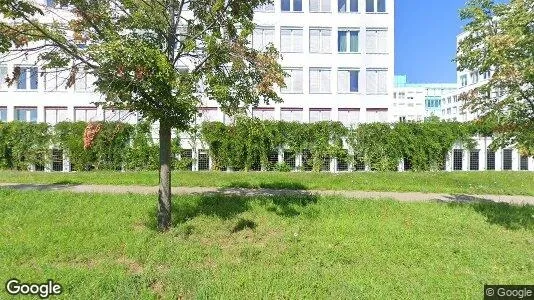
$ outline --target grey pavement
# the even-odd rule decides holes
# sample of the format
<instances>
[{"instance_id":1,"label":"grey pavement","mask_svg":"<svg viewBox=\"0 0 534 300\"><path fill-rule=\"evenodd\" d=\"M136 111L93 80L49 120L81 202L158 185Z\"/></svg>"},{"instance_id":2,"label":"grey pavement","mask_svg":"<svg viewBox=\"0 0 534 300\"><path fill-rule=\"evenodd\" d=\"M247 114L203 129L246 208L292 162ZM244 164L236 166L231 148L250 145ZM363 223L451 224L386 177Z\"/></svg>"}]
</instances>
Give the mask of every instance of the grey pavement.
<instances>
[{"instance_id":1,"label":"grey pavement","mask_svg":"<svg viewBox=\"0 0 534 300\"><path fill-rule=\"evenodd\" d=\"M447 194L431 193L409 192L384 192L356 191L308 190L286 190L264 189L228 188L193 187L173 187L171 192L175 195L196 194L218 194L244 196L268 196L301 195L339 196L356 199L391 199L406 202L425 202L432 201L455 202L473 202L482 201L501 202L513 204L523 205L527 204L534 205L534 197L530 196L486 195ZM62 191L78 193L133 194L144 194L146 195L157 194L159 187L145 186L124 186L102 185L72 185L50 184L29 184L7 183L0 183L0 188L8 188L18 190L57 191Z\"/></svg>"}]
</instances>

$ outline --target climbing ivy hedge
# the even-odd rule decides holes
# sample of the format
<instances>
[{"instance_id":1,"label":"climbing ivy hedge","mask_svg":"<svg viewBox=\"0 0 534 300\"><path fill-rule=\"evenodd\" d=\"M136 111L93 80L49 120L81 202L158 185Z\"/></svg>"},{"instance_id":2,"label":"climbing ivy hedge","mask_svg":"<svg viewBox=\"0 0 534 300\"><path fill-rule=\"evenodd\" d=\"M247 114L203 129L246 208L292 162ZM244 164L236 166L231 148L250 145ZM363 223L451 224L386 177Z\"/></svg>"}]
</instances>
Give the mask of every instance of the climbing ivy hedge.
<instances>
[{"instance_id":1,"label":"climbing ivy hedge","mask_svg":"<svg viewBox=\"0 0 534 300\"><path fill-rule=\"evenodd\" d=\"M438 170L443 167L445 154L458 142L467 148L475 147L473 137L477 135L491 136L486 125L474 123L442 122L434 120L420 123L406 123L386 124L380 123L362 124L354 129L348 129L338 122L320 122L307 124L294 122L272 121L261 121L257 119L240 117L232 124L227 125L219 122L206 122L196 131L196 135L210 150L213 168L217 170L228 168L247 171L261 166L266 170L288 170L285 164L269 164L269 155L276 155L280 147L292 153L303 153L305 157L303 169L320 171L324 161L334 157L347 162L362 161L374 171L396 170L399 163L403 159L408 162L412 169L417 171ZM24 170L35 164L40 164L51 159L51 148L62 149L69 158L74 170L80 171L96 169L103 170L157 170L159 147L152 137L151 126L148 122L135 125L114 122L103 122L103 128L90 150L83 150L83 133L87 124L83 122L64 122L51 127L46 124L39 124L19 122L0 123L0 168ZM178 159L181 152L179 138L173 140L173 151L175 159L173 165L175 169L186 169L192 163L192 159ZM346 149L348 145L352 150L350 156Z\"/></svg>"}]
</instances>

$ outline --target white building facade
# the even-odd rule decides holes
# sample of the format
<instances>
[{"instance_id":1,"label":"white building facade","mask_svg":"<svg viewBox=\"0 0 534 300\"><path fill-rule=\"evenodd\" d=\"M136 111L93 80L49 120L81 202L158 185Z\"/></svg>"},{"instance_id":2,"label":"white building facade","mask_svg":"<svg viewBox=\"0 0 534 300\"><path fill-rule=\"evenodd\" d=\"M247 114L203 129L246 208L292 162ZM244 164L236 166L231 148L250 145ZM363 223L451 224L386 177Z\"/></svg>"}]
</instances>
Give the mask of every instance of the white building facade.
<instances>
[{"instance_id":1,"label":"white building facade","mask_svg":"<svg viewBox=\"0 0 534 300\"><path fill-rule=\"evenodd\" d=\"M255 17L256 28L251 39L253 47L262 48L271 43L280 51L283 57L281 64L289 75L286 79L287 87L279 90L284 102L276 105L264 105L250 110L250 114L265 119L310 122L327 120L340 121L347 125L354 125L364 122L388 121L393 91L394 65L394 0L275 0L273 4L258 8ZM26 57L14 60L10 57L0 60L0 76L4 78L12 73L15 67L21 67L22 73L10 88L3 80L0 84L0 121L23 121L56 123L62 121L88 121L125 119L134 123L138 117L118 111L105 111L94 106L93 102L99 101L101 96L92 92L91 78L81 75L75 86L66 90L64 83L68 75L64 73L52 74L47 70L46 74L35 65L34 57ZM204 120L228 122L215 101L206 100L201 108ZM54 1L38 0L43 7L52 6Z\"/></svg>"}]
</instances>

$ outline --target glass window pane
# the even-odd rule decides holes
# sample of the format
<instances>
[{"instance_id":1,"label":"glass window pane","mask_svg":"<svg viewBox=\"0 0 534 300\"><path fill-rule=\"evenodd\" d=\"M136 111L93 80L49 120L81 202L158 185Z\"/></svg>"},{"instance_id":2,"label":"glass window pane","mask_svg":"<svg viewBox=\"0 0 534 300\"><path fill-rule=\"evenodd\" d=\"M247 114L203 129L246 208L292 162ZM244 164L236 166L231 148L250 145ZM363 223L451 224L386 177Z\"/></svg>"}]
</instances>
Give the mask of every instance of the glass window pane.
<instances>
[{"instance_id":1,"label":"glass window pane","mask_svg":"<svg viewBox=\"0 0 534 300\"><path fill-rule=\"evenodd\" d=\"M385 0L378 0L377 7L377 11L380 12L384 12L386 11L386 7Z\"/></svg>"},{"instance_id":2,"label":"glass window pane","mask_svg":"<svg viewBox=\"0 0 534 300\"><path fill-rule=\"evenodd\" d=\"M346 12L346 0L338 0L338 11L341 12Z\"/></svg>"},{"instance_id":3,"label":"glass window pane","mask_svg":"<svg viewBox=\"0 0 534 300\"><path fill-rule=\"evenodd\" d=\"M358 43L358 31L350 31L350 52L358 52L359 48Z\"/></svg>"},{"instance_id":4,"label":"glass window pane","mask_svg":"<svg viewBox=\"0 0 534 300\"><path fill-rule=\"evenodd\" d=\"M0 122L7 122L7 109L5 108L0 108Z\"/></svg>"},{"instance_id":5,"label":"glass window pane","mask_svg":"<svg viewBox=\"0 0 534 300\"><path fill-rule=\"evenodd\" d=\"M373 12L375 11L374 6L374 4L375 0L366 0L366 12Z\"/></svg>"},{"instance_id":6,"label":"glass window pane","mask_svg":"<svg viewBox=\"0 0 534 300\"><path fill-rule=\"evenodd\" d=\"M37 109L30 109L30 121L33 122L37 122Z\"/></svg>"},{"instance_id":7,"label":"glass window pane","mask_svg":"<svg viewBox=\"0 0 534 300\"><path fill-rule=\"evenodd\" d=\"M358 76L359 72L357 71L350 71L350 92L358 92Z\"/></svg>"},{"instance_id":8,"label":"glass window pane","mask_svg":"<svg viewBox=\"0 0 534 300\"><path fill-rule=\"evenodd\" d=\"M26 89L26 68L22 67L20 67L20 72L17 85L17 89Z\"/></svg>"},{"instance_id":9,"label":"glass window pane","mask_svg":"<svg viewBox=\"0 0 534 300\"><path fill-rule=\"evenodd\" d=\"M358 0L350 0L350 12L357 12L358 10Z\"/></svg>"},{"instance_id":10,"label":"glass window pane","mask_svg":"<svg viewBox=\"0 0 534 300\"><path fill-rule=\"evenodd\" d=\"M284 11L290 11L290 0L281 0L281 10Z\"/></svg>"},{"instance_id":11,"label":"glass window pane","mask_svg":"<svg viewBox=\"0 0 534 300\"><path fill-rule=\"evenodd\" d=\"M345 31L339 31L338 34L338 52L346 52L347 50L347 32Z\"/></svg>"},{"instance_id":12,"label":"glass window pane","mask_svg":"<svg viewBox=\"0 0 534 300\"><path fill-rule=\"evenodd\" d=\"M0 66L0 90L6 88L7 86L6 82L5 84L5 79L7 76L7 66Z\"/></svg>"},{"instance_id":13,"label":"glass window pane","mask_svg":"<svg viewBox=\"0 0 534 300\"><path fill-rule=\"evenodd\" d=\"M30 86L32 90L34 90L38 88L38 69L37 67L34 67L30 68Z\"/></svg>"},{"instance_id":14,"label":"glass window pane","mask_svg":"<svg viewBox=\"0 0 534 300\"><path fill-rule=\"evenodd\" d=\"M302 11L302 0L293 0L293 11Z\"/></svg>"}]
</instances>

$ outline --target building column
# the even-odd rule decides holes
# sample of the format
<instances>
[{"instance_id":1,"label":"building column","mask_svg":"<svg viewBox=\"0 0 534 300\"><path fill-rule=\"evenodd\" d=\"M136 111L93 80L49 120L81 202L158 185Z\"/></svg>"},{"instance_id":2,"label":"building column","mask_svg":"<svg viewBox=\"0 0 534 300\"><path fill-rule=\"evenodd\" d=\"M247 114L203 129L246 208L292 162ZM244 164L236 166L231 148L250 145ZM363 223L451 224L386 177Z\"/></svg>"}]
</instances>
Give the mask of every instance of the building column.
<instances>
[{"instance_id":1,"label":"building column","mask_svg":"<svg viewBox=\"0 0 534 300\"><path fill-rule=\"evenodd\" d=\"M513 150L512 148L512 171L519 171L520 169L520 154L518 149L514 148Z\"/></svg>"},{"instance_id":2,"label":"building column","mask_svg":"<svg viewBox=\"0 0 534 300\"><path fill-rule=\"evenodd\" d=\"M470 157L471 151L467 149L463 149L462 152L462 171L468 171L470 168Z\"/></svg>"},{"instance_id":3,"label":"building column","mask_svg":"<svg viewBox=\"0 0 534 300\"><path fill-rule=\"evenodd\" d=\"M453 151L455 150L451 150L447 152L446 157L445 171L451 172L453 169L453 161L452 163Z\"/></svg>"},{"instance_id":4,"label":"building column","mask_svg":"<svg viewBox=\"0 0 534 300\"><path fill-rule=\"evenodd\" d=\"M529 163L528 170L530 171L534 171L534 157L529 157L528 161Z\"/></svg>"},{"instance_id":5,"label":"building column","mask_svg":"<svg viewBox=\"0 0 534 300\"><path fill-rule=\"evenodd\" d=\"M15 120L15 113L14 106L8 105L7 108L7 122L11 122Z\"/></svg>"},{"instance_id":6,"label":"building column","mask_svg":"<svg viewBox=\"0 0 534 300\"><path fill-rule=\"evenodd\" d=\"M495 170L498 171L502 171L503 169L503 153L502 149L498 149L495 153Z\"/></svg>"},{"instance_id":7,"label":"building column","mask_svg":"<svg viewBox=\"0 0 534 300\"><path fill-rule=\"evenodd\" d=\"M402 172L406 171L404 169L404 159L401 159L399 162L398 166L398 170L396 171L400 172Z\"/></svg>"},{"instance_id":8,"label":"building column","mask_svg":"<svg viewBox=\"0 0 534 300\"><path fill-rule=\"evenodd\" d=\"M199 155L198 154L198 148L197 150L196 147L193 149L192 150L192 171L197 171L199 170L198 165L199 161L198 160Z\"/></svg>"}]
</instances>

